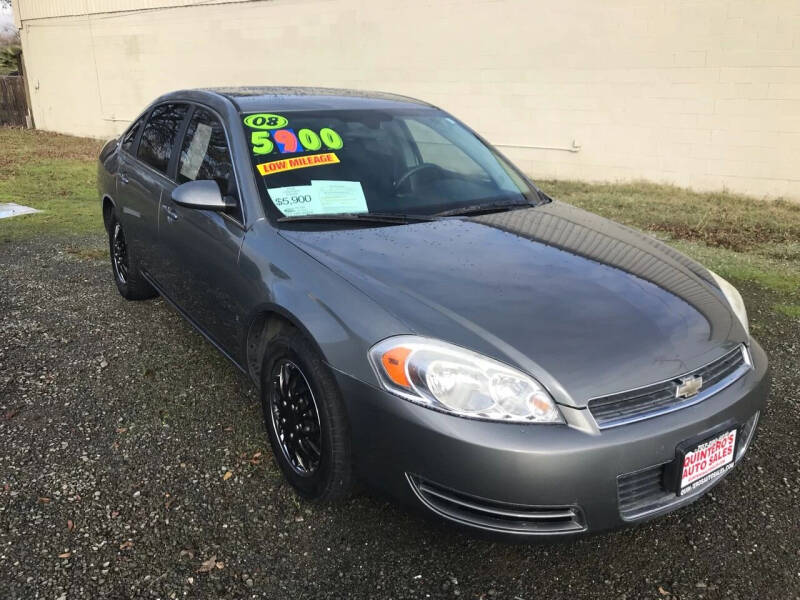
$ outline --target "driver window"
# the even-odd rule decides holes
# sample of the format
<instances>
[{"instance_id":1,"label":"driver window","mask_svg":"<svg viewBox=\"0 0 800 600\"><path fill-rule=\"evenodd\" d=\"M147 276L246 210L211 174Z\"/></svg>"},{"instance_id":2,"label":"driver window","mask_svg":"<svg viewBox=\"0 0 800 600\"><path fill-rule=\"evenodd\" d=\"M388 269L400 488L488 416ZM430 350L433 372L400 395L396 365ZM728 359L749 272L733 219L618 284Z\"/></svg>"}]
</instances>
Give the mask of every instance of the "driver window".
<instances>
[{"instance_id":1,"label":"driver window","mask_svg":"<svg viewBox=\"0 0 800 600\"><path fill-rule=\"evenodd\" d=\"M224 211L238 221L243 222L238 191L230 153L222 124L210 111L198 107L194 113L189 123L183 142L178 168L177 180L179 184L195 180L213 180L217 182L223 195L235 201L236 205Z\"/></svg>"},{"instance_id":2,"label":"driver window","mask_svg":"<svg viewBox=\"0 0 800 600\"><path fill-rule=\"evenodd\" d=\"M424 163L431 163L451 172L470 177L477 177L488 180L487 174L483 168L454 144L428 126L414 119L407 119L406 124L417 147Z\"/></svg>"}]
</instances>

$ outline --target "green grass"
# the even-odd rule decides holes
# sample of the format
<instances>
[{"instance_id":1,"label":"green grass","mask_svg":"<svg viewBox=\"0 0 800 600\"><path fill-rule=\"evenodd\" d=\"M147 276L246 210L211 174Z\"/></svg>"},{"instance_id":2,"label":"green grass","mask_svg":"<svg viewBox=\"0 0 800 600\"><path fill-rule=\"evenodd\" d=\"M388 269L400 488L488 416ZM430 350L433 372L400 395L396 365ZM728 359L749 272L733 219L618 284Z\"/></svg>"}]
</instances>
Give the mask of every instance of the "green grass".
<instances>
[{"instance_id":1,"label":"green grass","mask_svg":"<svg viewBox=\"0 0 800 600\"><path fill-rule=\"evenodd\" d=\"M796 317L800 303L800 204L786 201L765 201L729 193L700 193L676 187L640 182L617 184L591 184L577 181L539 181L543 189L553 197L651 233L734 282L748 282L774 294L775 309L783 315ZM42 213L0 220L0 244L35 235L88 234L102 231L100 205L95 185L97 155L102 141L13 128L0 128L0 202L14 202L40 209ZM94 257L76 250L75 255L86 260Z\"/></svg>"},{"instance_id":2,"label":"green grass","mask_svg":"<svg viewBox=\"0 0 800 600\"><path fill-rule=\"evenodd\" d=\"M765 201L726 192L700 193L678 187L640 182L617 184L591 184L567 181L542 181L542 188L553 196L616 220L650 231L662 232L674 238L685 239L742 252L750 252L757 249L767 252L791 252L794 258L800 259L800 204L781 200Z\"/></svg>"},{"instance_id":3,"label":"green grass","mask_svg":"<svg viewBox=\"0 0 800 600\"><path fill-rule=\"evenodd\" d=\"M700 243L666 237L662 239L674 247L697 260L707 267L728 279L742 281L750 281L773 291L789 293L800 291L800 262L777 259L761 255L756 248L750 252L739 252L713 247Z\"/></svg>"},{"instance_id":4,"label":"green grass","mask_svg":"<svg viewBox=\"0 0 800 600\"><path fill-rule=\"evenodd\" d=\"M33 207L44 212L0 220L0 244L38 234L83 234L103 231L96 185L96 158L102 145L100 141L16 128L0 128L0 203L11 202Z\"/></svg>"},{"instance_id":5,"label":"green grass","mask_svg":"<svg viewBox=\"0 0 800 600\"><path fill-rule=\"evenodd\" d=\"M800 320L800 304L775 304L775 309L780 312L787 316Z\"/></svg>"}]
</instances>

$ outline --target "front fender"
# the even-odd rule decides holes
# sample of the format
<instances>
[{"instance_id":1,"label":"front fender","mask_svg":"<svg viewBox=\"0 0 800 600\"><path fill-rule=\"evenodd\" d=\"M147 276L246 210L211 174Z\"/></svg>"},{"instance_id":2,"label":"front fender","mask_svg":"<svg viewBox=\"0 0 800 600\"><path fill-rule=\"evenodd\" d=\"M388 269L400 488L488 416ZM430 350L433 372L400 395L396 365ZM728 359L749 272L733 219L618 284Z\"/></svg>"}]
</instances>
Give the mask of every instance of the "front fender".
<instances>
[{"instance_id":1,"label":"front fender","mask_svg":"<svg viewBox=\"0 0 800 600\"><path fill-rule=\"evenodd\" d=\"M245 238L240 257L240 267L253 284L253 300L248 308L242 356L248 356L247 363L251 365L252 348L248 348L247 340L250 329L266 313L276 313L292 323L307 335L327 363L334 369L364 382L379 385L367 357L368 349L377 342L392 335L413 332L410 328L385 310L360 290L282 237L266 221L258 221Z\"/></svg>"}]
</instances>

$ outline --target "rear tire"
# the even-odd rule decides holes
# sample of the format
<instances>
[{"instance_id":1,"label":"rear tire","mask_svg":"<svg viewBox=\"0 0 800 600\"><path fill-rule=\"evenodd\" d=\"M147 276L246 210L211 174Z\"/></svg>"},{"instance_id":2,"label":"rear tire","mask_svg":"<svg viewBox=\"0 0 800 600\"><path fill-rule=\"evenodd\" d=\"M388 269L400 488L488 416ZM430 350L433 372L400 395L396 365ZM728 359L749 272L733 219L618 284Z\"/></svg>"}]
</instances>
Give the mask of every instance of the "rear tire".
<instances>
[{"instance_id":1,"label":"rear tire","mask_svg":"<svg viewBox=\"0 0 800 600\"><path fill-rule=\"evenodd\" d=\"M269 343L262 365L261 380L261 399L265 423L275 458L286 478L301 497L316 501L335 501L349 496L353 486L353 475L349 427L341 395L331 372L309 341L297 329L287 326Z\"/></svg>"},{"instance_id":2,"label":"rear tire","mask_svg":"<svg viewBox=\"0 0 800 600\"><path fill-rule=\"evenodd\" d=\"M141 275L136 255L131 245L127 243L121 223L112 215L108 224L109 246L110 256L113 276L120 294L128 300L141 300L151 298L157 295L156 291Z\"/></svg>"}]
</instances>

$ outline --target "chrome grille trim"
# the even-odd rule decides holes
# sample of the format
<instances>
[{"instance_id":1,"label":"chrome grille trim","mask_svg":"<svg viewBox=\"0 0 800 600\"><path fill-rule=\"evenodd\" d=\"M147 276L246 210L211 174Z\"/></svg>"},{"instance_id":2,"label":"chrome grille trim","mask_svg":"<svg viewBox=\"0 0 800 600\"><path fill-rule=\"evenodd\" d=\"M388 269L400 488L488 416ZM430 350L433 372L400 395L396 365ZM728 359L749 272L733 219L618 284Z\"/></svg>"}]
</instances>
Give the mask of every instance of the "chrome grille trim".
<instances>
[{"instance_id":1,"label":"chrome grille trim","mask_svg":"<svg viewBox=\"0 0 800 600\"><path fill-rule=\"evenodd\" d=\"M587 405L599 429L603 430L660 416L695 405L718 393L734 383L752 369L752 361L746 345L742 345L721 357L687 373L656 383L625 391L590 399ZM671 385L681 378L699 374L738 357L739 352L741 362L737 368L708 387L704 386L698 394L689 398L672 400L662 396L661 404L652 409L647 409L647 403L640 403L637 407L636 394L641 392L641 397L649 393L666 393ZM604 418L603 413L600 409L601 405L621 404L627 401L625 396L630 396L630 406L626 415L618 418Z\"/></svg>"},{"instance_id":2,"label":"chrome grille trim","mask_svg":"<svg viewBox=\"0 0 800 600\"><path fill-rule=\"evenodd\" d=\"M586 530L586 524L582 512L578 506L571 505L555 506L543 506L514 504L477 497L446 487L407 473L406 477L412 490L423 505L440 516L455 522L489 531L506 532L524 535L543 535L576 533Z\"/></svg>"}]
</instances>

